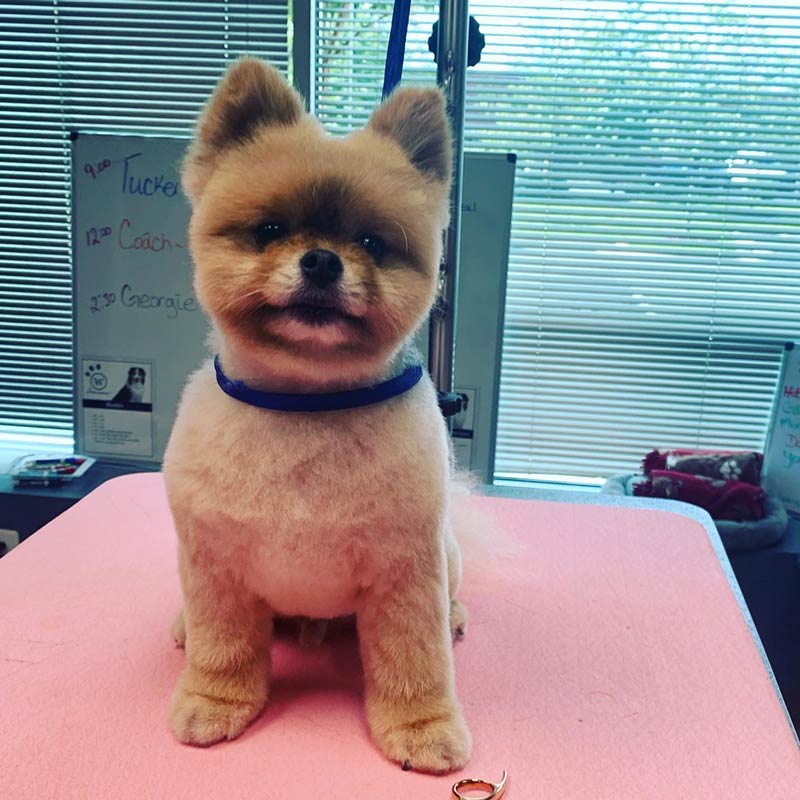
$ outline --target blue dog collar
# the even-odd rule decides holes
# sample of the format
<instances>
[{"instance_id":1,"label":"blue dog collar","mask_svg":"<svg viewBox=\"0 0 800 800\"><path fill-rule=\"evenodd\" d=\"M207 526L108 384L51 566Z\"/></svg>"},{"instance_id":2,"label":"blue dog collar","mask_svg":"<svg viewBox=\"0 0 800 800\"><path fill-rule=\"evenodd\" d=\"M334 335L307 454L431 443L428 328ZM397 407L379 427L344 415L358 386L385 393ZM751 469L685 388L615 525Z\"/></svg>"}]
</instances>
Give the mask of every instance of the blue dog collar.
<instances>
[{"instance_id":1,"label":"blue dog collar","mask_svg":"<svg viewBox=\"0 0 800 800\"><path fill-rule=\"evenodd\" d=\"M374 386L343 391L318 394L302 394L267 392L253 389L241 381L231 380L224 372L217 354L214 361L217 382L222 391L241 402L264 409L289 412L335 411L356 408L381 402L402 394L417 384L423 376L422 364L414 364L395 377L382 382Z\"/></svg>"}]
</instances>

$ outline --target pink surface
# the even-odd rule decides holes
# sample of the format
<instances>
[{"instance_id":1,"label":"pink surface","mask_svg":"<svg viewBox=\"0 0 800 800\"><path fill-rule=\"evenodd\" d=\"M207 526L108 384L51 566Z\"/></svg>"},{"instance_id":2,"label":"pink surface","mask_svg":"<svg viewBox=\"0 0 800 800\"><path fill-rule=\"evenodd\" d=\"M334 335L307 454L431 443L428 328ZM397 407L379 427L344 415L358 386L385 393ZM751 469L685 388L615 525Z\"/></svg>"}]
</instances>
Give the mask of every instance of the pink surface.
<instances>
[{"instance_id":1,"label":"pink surface","mask_svg":"<svg viewBox=\"0 0 800 800\"><path fill-rule=\"evenodd\" d=\"M263 716L237 741L202 750L178 745L165 725L167 703L183 661L183 652L172 648L167 629L180 603L175 564L175 545L160 475L146 474L117 479L106 484L0 561L0 797L16 800L238 798L410 798L448 800L453 779L470 775L498 779L504 767L510 771L508 800L664 800L713 798L787 800L800 797L800 755L757 651L703 527L690 519L660 511L491 499L481 501L523 545L510 566L469 570L464 595L472 616L467 638L455 648L459 693L476 743L470 766L457 776L433 777L404 772L385 761L370 744L360 704L361 679L354 640L345 637L310 653L285 640L275 643L273 699Z\"/></svg>"}]
</instances>

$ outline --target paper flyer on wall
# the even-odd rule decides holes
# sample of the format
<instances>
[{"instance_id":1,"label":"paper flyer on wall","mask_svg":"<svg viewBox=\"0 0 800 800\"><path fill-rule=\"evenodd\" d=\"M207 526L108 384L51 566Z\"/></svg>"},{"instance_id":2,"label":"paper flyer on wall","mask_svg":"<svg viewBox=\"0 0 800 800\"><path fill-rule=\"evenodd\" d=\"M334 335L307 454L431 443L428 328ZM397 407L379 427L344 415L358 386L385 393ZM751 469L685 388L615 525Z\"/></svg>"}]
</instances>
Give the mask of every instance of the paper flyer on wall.
<instances>
[{"instance_id":1,"label":"paper flyer on wall","mask_svg":"<svg viewBox=\"0 0 800 800\"><path fill-rule=\"evenodd\" d=\"M121 457L151 457L153 453L153 384L154 372L152 363L140 361L121 361L102 358L84 358L81 365L82 405L84 429L84 450L88 453L98 453Z\"/></svg>"},{"instance_id":2,"label":"paper flyer on wall","mask_svg":"<svg viewBox=\"0 0 800 800\"><path fill-rule=\"evenodd\" d=\"M458 464L465 469L472 469L472 457L477 400L477 388L472 388L456 388L455 392L460 395L462 403L461 411L453 417L453 427L452 434L454 451Z\"/></svg>"},{"instance_id":3,"label":"paper flyer on wall","mask_svg":"<svg viewBox=\"0 0 800 800\"><path fill-rule=\"evenodd\" d=\"M770 423L764 449L763 485L766 491L779 497L792 516L800 518L800 349L795 342L788 342L785 346Z\"/></svg>"}]
</instances>

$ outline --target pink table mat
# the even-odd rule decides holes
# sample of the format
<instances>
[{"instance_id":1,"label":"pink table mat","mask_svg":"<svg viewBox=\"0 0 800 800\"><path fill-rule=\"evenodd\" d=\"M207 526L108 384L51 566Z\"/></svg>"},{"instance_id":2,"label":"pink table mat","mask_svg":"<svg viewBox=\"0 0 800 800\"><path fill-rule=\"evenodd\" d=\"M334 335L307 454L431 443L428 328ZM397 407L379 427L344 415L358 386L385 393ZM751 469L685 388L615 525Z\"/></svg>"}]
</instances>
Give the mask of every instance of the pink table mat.
<instances>
[{"instance_id":1,"label":"pink table mat","mask_svg":"<svg viewBox=\"0 0 800 800\"><path fill-rule=\"evenodd\" d=\"M455 647L459 694L475 739L473 758L465 771L445 778L408 773L385 761L370 743L361 706L361 676L355 641L346 635L308 652L286 638L275 643L273 697L266 711L239 740L202 750L177 744L165 724L168 701L183 661L183 652L173 648L167 629L180 604L173 531L160 474L139 474L109 481L0 561L0 796L9 800L91 800L327 798L448 800L454 779L471 775L498 780L504 767L510 774L508 800L755 800L793 800L800 797L800 753L755 644L703 524L673 512L565 503L482 498L478 501L520 545L513 557L469 568L463 596L472 616L466 639Z\"/></svg>"}]
</instances>

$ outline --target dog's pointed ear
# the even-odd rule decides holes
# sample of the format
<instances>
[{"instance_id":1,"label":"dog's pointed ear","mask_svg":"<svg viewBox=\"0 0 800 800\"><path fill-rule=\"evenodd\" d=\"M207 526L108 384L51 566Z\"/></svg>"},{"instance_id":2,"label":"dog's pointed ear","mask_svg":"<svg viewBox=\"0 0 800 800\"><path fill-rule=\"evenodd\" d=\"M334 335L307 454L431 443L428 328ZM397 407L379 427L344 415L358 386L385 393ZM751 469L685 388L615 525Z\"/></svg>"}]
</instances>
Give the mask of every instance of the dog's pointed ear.
<instances>
[{"instance_id":1,"label":"dog's pointed ear","mask_svg":"<svg viewBox=\"0 0 800 800\"><path fill-rule=\"evenodd\" d=\"M199 117L194 139L183 165L183 185L186 193L192 201L200 194L212 171L216 158L227 149L251 138L258 129L267 126L289 126L299 121L304 113L304 105L301 98L277 70L258 58L244 57L234 62L222 77Z\"/></svg>"},{"instance_id":2,"label":"dog's pointed ear","mask_svg":"<svg viewBox=\"0 0 800 800\"><path fill-rule=\"evenodd\" d=\"M367 126L369 130L394 139L405 151L413 165L425 175L443 183L449 183L452 169L452 148L451 135L444 96L438 89L402 88L397 90L378 107L372 115Z\"/></svg>"}]
</instances>

